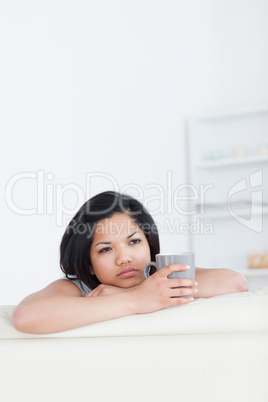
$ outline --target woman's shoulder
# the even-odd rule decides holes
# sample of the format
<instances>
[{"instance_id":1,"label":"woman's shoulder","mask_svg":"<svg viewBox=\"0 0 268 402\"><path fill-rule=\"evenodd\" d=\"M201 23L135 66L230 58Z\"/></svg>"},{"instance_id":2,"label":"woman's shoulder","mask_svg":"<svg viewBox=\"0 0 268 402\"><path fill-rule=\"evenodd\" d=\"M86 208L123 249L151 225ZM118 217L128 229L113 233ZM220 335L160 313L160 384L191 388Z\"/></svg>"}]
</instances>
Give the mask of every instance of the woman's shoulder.
<instances>
[{"instance_id":1,"label":"woman's shoulder","mask_svg":"<svg viewBox=\"0 0 268 402\"><path fill-rule=\"evenodd\" d=\"M47 286L40 292L45 292L46 294L55 295L78 296L82 296L81 291L74 281L69 279L62 278L52 282Z\"/></svg>"},{"instance_id":2,"label":"woman's shoulder","mask_svg":"<svg viewBox=\"0 0 268 402\"><path fill-rule=\"evenodd\" d=\"M45 288L47 292L51 292L51 294L56 294L72 296L84 296L89 292L92 290L82 281L78 279L75 276L71 278L65 278L59 279L51 283Z\"/></svg>"},{"instance_id":3,"label":"woman's shoulder","mask_svg":"<svg viewBox=\"0 0 268 402\"><path fill-rule=\"evenodd\" d=\"M19 304L19 306L26 304L27 304L31 301L44 297L51 296L66 296L77 297L82 296L82 293L78 286L74 283L68 279L59 279L52 282L44 288L40 290L25 297Z\"/></svg>"}]
</instances>

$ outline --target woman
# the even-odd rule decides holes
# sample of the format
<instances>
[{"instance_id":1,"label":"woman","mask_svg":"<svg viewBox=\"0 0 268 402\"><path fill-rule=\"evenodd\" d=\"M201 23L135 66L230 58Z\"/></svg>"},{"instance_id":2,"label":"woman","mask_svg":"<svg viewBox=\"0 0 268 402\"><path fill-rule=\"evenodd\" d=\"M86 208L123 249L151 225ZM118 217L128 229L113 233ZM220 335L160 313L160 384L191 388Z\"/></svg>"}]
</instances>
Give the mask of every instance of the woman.
<instances>
[{"instance_id":1,"label":"woman","mask_svg":"<svg viewBox=\"0 0 268 402\"><path fill-rule=\"evenodd\" d=\"M145 279L143 272L144 266L150 261L154 261L159 249L159 239L156 226L151 216L140 202L132 197L114 192L104 192L88 200L80 209L71 221L63 236L60 247L60 264L66 278L55 281L42 290L26 297L15 309L13 315L13 324L18 331L30 333L52 333L71 329L132 314L148 313L172 306L193 302L193 293L198 297L207 297L248 290L247 281L243 275L227 269L204 269L196 268L195 280L185 279L172 279L166 278L170 273L189 269L185 264L174 264L167 266ZM182 298L177 296L187 296Z\"/></svg>"}]
</instances>

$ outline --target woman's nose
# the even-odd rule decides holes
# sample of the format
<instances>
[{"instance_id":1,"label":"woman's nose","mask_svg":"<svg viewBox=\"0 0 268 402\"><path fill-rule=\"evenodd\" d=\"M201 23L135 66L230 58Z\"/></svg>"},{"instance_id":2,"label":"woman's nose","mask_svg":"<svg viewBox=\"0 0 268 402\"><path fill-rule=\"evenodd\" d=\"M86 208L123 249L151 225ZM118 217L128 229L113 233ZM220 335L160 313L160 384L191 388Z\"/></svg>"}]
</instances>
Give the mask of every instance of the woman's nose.
<instances>
[{"instance_id":1,"label":"woman's nose","mask_svg":"<svg viewBox=\"0 0 268 402\"><path fill-rule=\"evenodd\" d=\"M122 250L118 252L116 258L116 264L119 265L130 263L132 262L132 256L130 254L123 250Z\"/></svg>"}]
</instances>

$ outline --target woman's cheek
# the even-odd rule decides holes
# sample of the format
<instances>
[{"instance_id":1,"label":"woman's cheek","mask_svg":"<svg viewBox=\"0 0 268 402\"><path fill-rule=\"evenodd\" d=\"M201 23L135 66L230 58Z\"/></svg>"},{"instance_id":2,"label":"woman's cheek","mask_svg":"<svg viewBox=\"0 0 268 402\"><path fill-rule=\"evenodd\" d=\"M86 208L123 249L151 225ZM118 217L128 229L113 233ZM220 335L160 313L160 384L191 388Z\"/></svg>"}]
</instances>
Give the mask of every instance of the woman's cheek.
<instances>
[{"instance_id":1,"label":"woman's cheek","mask_svg":"<svg viewBox=\"0 0 268 402\"><path fill-rule=\"evenodd\" d=\"M151 261L151 258L149 246L147 247L143 247L142 251L141 249L140 252L140 256L143 261L146 261L145 264L150 261Z\"/></svg>"},{"instance_id":2,"label":"woman's cheek","mask_svg":"<svg viewBox=\"0 0 268 402\"><path fill-rule=\"evenodd\" d=\"M111 269L108 268L111 267L111 262L109 257L107 256L103 257L105 258L101 258L96 261L95 260L95 264L93 264L95 275L100 282L102 283L106 283L109 277L109 273L111 273Z\"/></svg>"}]
</instances>

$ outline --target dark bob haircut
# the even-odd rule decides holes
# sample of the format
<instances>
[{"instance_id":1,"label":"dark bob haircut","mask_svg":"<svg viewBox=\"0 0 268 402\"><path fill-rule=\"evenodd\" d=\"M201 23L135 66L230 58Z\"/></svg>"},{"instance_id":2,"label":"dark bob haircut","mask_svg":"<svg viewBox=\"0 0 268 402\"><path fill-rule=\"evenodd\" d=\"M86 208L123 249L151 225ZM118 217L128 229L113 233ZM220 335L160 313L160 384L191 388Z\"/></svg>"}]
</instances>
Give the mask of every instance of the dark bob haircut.
<instances>
[{"instance_id":1,"label":"dark bob haircut","mask_svg":"<svg viewBox=\"0 0 268 402\"><path fill-rule=\"evenodd\" d=\"M60 246L60 266L65 275L69 279L78 279L85 283L91 289L96 288L100 283L96 276L90 273L90 268L92 265L90 257L90 249L93 239L94 230L97 223L101 220L112 217L116 213L123 213L128 215L143 231L147 239L150 248L151 260L155 262L155 257L159 252L159 238L158 231L153 219L149 213L141 203L131 196L111 191L107 191L99 194L88 200L78 211L69 224L62 238Z\"/></svg>"}]
</instances>

